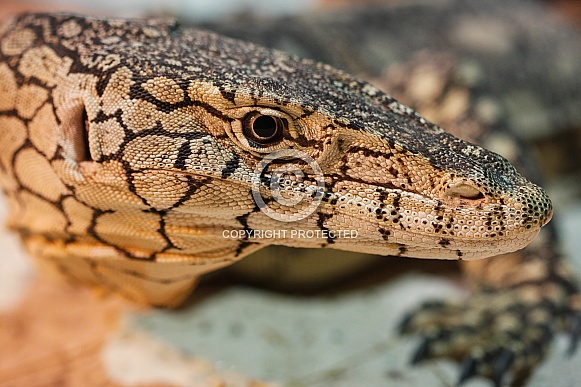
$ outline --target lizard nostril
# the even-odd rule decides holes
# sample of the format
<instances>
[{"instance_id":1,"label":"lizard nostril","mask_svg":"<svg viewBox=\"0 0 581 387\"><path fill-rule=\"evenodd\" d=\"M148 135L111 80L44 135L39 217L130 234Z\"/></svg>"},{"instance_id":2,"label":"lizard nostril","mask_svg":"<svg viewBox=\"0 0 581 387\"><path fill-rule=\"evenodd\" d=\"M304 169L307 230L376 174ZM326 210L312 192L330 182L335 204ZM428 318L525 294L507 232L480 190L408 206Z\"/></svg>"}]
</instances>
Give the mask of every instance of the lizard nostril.
<instances>
[{"instance_id":1,"label":"lizard nostril","mask_svg":"<svg viewBox=\"0 0 581 387\"><path fill-rule=\"evenodd\" d=\"M447 192L448 196L454 197L471 200L476 200L484 198L484 194L477 188L471 185L467 184L460 184L449 188Z\"/></svg>"}]
</instances>

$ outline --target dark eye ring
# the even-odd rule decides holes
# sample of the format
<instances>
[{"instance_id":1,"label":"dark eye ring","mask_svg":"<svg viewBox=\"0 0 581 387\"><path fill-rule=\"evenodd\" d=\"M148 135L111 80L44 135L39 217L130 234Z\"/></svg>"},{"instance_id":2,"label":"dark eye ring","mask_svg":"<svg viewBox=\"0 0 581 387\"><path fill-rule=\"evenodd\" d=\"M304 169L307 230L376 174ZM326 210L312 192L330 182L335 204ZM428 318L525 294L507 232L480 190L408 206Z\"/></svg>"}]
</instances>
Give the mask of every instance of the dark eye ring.
<instances>
[{"instance_id":1,"label":"dark eye ring","mask_svg":"<svg viewBox=\"0 0 581 387\"><path fill-rule=\"evenodd\" d=\"M257 112L253 112L246 115L243 120L243 133L246 138L256 144L266 146L275 144L281 141L284 136L284 131L288 124L285 119L272 115L267 115Z\"/></svg>"}]
</instances>

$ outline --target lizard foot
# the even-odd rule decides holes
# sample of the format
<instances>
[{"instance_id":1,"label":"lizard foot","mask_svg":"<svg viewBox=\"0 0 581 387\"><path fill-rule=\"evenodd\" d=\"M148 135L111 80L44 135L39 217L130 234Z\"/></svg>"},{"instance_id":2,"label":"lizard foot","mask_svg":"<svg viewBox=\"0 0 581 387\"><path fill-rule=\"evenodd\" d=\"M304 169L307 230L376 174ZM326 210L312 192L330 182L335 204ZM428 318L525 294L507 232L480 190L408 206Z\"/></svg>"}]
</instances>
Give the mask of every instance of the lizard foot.
<instances>
[{"instance_id":1,"label":"lizard foot","mask_svg":"<svg viewBox=\"0 0 581 387\"><path fill-rule=\"evenodd\" d=\"M512 374L512 384L520 384L525 381L533 367L542 360L548 349L554 334L563 327L562 323L567 321L570 325L571 341L569 352L573 353L578 343L581 330L581 313L570 306L576 304L579 296L562 283L525 283L506 289L486 289L461 304L456 304L441 302L427 302L404 317L400 327L402 333L419 333L423 335L423 339L413 355L412 364L431 358L440 357L449 357L461 360L460 374L458 380L458 385L476 375L490 378L498 387L508 375Z\"/></svg>"}]
</instances>

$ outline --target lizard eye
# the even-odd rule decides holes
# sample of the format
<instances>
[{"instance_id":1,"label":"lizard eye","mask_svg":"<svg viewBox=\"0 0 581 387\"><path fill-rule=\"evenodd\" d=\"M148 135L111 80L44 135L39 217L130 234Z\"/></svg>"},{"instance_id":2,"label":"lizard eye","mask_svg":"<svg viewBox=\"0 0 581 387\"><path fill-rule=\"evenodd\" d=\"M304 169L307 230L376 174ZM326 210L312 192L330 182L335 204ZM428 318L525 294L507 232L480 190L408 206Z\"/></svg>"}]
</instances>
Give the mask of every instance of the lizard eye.
<instances>
[{"instance_id":1,"label":"lizard eye","mask_svg":"<svg viewBox=\"0 0 581 387\"><path fill-rule=\"evenodd\" d=\"M269 107L255 106L249 106L232 109L230 112L232 119L231 124L226 126L226 131L228 135L238 146L256 156L274 151L276 150L293 146L293 140L298 137L297 128L298 127L292 116L284 111Z\"/></svg>"},{"instance_id":2,"label":"lizard eye","mask_svg":"<svg viewBox=\"0 0 581 387\"><path fill-rule=\"evenodd\" d=\"M251 112L244 117L243 122L243 133L246 138L256 144L262 145L264 146L276 144L282 140L284 135L284 130L288 127L288 122L283 118L271 115L267 115L257 112Z\"/></svg>"}]
</instances>

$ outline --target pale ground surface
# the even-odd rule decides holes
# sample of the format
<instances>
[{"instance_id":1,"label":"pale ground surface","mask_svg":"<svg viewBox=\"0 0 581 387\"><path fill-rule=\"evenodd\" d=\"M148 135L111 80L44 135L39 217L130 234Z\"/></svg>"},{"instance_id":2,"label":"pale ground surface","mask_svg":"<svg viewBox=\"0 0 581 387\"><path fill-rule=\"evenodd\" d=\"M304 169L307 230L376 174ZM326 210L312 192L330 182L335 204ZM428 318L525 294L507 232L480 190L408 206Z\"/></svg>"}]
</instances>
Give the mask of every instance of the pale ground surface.
<instances>
[{"instance_id":1,"label":"pale ground surface","mask_svg":"<svg viewBox=\"0 0 581 387\"><path fill-rule=\"evenodd\" d=\"M257 379L290 386L366 385L413 386L453 386L458 367L449 361L429 362L412 369L406 364L419 339L396 336L395 327L404 312L423 300L435 297L461 297L461 291L440 277L410 273L370 289L345 292L339 296L299 298L243 287L232 287L206 297L203 301L176 312L139 310L113 297L97 298L85 289L56 286L39 277L14 235L0 230L0 386L49 385L146 385L217 386L222 381L229 386L258 386ZM562 335L555 340L550 356L529 381L529 386L577 386L581 377L581 350L572 358L565 357L566 337ZM581 276L581 204L566 198L559 199L557 219L569 259ZM490 385L480 379L465 384L470 387ZM166 1L168 11L184 2ZM0 198L0 221L5 218L5 207ZM101 0L104 10L112 6ZM133 3L127 2L122 6L130 8ZM204 2L189 2L198 6Z\"/></svg>"}]
</instances>

